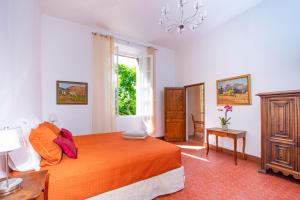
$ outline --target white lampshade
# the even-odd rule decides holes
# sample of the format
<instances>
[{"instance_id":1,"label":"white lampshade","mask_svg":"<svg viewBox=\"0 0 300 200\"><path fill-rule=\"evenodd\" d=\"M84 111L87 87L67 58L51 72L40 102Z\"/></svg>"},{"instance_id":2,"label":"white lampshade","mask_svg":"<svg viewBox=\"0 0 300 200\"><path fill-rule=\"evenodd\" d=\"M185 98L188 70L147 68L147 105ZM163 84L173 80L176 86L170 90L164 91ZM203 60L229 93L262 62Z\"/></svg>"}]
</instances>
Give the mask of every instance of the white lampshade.
<instances>
[{"instance_id":1,"label":"white lampshade","mask_svg":"<svg viewBox=\"0 0 300 200\"><path fill-rule=\"evenodd\" d=\"M17 149L21 147L21 145L18 134L16 129L3 129L5 130L0 130L0 153L7 152Z\"/></svg>"}]
</instances>

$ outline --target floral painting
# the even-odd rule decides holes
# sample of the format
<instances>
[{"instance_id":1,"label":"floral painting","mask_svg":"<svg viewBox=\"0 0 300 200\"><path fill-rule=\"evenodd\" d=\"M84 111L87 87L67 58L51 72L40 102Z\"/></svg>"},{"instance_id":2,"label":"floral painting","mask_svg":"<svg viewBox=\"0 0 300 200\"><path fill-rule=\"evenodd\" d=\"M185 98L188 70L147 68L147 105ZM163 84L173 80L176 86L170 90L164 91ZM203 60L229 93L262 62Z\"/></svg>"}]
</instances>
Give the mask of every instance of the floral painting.
<instances>
[{"instance_id":1,"label":"floral painting","mask_svg":"<svg viewBox=\"0 0 300 200\"><path fill-rule=\"evenodd\" d=\"M217 80L217 105L228 105L226 104L233 105L251 105L251 84L250 75L248 74L244 75L225 79L219 80Z\"/></svg>"},{"instance_id":2,"label":"floral painting","mask_svg":"<svg viewBox=\"0 0 300 200\"><path fill-rule=\"evenodd\" d=\"M57 104L88 104L88 84L86 83L79 82L61 81L57 81L56 86L57 100Z\"/></svg>"}]
</instances>

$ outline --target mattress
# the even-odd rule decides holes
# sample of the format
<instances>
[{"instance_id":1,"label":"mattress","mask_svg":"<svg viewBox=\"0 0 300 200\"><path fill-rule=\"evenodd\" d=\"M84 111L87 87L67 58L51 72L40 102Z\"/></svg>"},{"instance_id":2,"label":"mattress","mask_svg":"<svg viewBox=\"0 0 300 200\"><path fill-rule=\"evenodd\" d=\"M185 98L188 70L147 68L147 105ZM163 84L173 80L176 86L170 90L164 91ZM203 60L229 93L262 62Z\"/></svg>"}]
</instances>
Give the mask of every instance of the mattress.
<instances>
[{"instance_id":1,"label":"mattress","mask_svg":"<svg viewBox=\"0 0 300 200\"><path fill-rule=\"evenodd\" d=\"M85 199L91 197L147 179L181 167L181 153L180 148L172 144L150 137L144 140L129 140L123 139L121 133L110 133L106 134L96 134L73 137L78 149L78 159L71 159L65 156L59 165L43 167L42 170L48 170L50 175L49 184L49 199L52 200L62 199L67 200Z\"/></svg>"}]
</instances>

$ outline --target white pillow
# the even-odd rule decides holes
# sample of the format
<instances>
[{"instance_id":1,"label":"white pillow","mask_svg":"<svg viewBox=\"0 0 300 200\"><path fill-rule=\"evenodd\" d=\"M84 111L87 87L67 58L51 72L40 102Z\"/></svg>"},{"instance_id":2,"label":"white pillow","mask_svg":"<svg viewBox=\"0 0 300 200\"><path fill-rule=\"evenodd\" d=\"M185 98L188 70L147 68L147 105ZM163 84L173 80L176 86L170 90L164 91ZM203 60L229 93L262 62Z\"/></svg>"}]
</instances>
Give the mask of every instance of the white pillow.
<instances>
[{"instance_id":1,"label":"white pillow","mask_svg":"<svg viewBox=\"0 0 300 200\"><path fill-rule=\"evenodd\" d=\"M38 118L34 117L29 117L31 118L21 119L18 124L20 128L18 128L18 131L22 146L22 147L16 150L9 153L10 161L9 159L9 164L10 168L16 171L23 171L36 170L36 171L40 170L40 164L41 158L39 154L35 151L31 144L29 140L29 136L32 128L37 128L41 122Z\"/></svg>"},{"instance_id":2,"label":"white pillow","mask_svg":"<svg viewBox=\"0 0 300 200\"><path fill-rule=\"evenodd\" d=\"M142 137L147 135L147 132L143 130L130 130L123 132L123 135L130 136Z\"/></svg>"}]
</instances>

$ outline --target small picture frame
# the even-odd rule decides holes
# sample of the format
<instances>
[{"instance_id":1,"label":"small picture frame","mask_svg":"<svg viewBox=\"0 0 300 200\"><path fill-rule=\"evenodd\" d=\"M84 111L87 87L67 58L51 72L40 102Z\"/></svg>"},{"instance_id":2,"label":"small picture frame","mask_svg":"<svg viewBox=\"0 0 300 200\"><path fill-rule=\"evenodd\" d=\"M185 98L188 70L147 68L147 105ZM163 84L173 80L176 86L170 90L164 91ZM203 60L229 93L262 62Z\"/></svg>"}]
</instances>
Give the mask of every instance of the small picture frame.
<instances>
[{"instance_id":1,"label":"small picture frame","mask_svg":"<svg viewBox=\"0 0 300 200\"><path fill-rule=\"evenodd\" d=\"M71 105L87 105L88 103L88 83L83 82L63 81L58 80L57 82L56 80L56 88L57 104L62 105L66 104Z\"/></svg>"},{"instance_id":2,"label":"small picture frame","mask_svg":"<svg viewBox=\"0 0 300 200\"><path fill-rule=\"evenodd\" d=\"M229 78L219 80L218 79L216 83L217 89L217 104L218 106L225 105L250 105L252 104L251 87L251 77L250 73L245 75L237 76Z\"/></svg>"}]
</instances>

